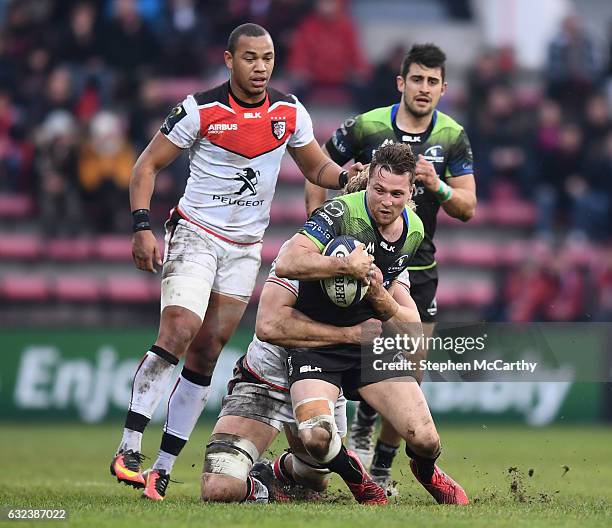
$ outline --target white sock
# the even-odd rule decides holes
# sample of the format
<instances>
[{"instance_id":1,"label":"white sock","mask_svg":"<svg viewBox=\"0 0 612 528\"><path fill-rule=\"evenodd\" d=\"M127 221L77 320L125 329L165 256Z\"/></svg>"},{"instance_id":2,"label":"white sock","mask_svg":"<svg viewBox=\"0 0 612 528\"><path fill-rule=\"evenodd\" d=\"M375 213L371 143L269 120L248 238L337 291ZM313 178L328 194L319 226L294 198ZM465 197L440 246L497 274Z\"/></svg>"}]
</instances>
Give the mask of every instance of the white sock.
<instances>
[{"instance_id":1,"label":"white sock","mask_svg":"<svg viewBox=\"0 0 612 528\"><path fill-rule=\"evenodd\" d=\"M169 474L172 470L175 460L189 438L199 418L205 407L210 391L210 377L200 376L196 373L184 369L169 399L167 419L164 428L164 433L158 457L153 466L156 469L165 469ZM194 376L202 383L207 383L207 385L196 383L185 378L187 376L194 380Z\"/></svg>"},{"instance_id":2,"label":"white sock","mask_svg":"<svg viewBox=\"0 0 612 528\"><path fill-rule=\"evenodd\" d=\"M140 452L143 433L124 428L123 432L123 436L121 442L118 447L117 452L130 450Z\"/></svg>"},{"instance_id":3,"label":"white sock","mask_svg":"<svg viewBox=\"0 0 612 528\"><path fill-rule=\"evenodd\" d=\"M148 351L143 358L134 376L126 426L123 431L123 435L117 451L127 450L141 451L141 444L144 428L154 412L167 388L178 359L156 345L151 348L157 352Z\"/></svg>"},{"instance_id":4,"label":"white sock","mask_svg":"<svg viewBox=\"0 0 612 528\"><path fill-rule=\"evenodd\" d=\"M159 449L158 456L153 466L153 469L164 470L169 474L172 472L173 466L177 458L177 455L173 455Z\"/></svg>"},{"instance_id":5,"label":"white sock","mask_svg":"<svg viewBox=\"0 0 612 528\"><path fill-rule=\"evenodd\" d=\"M148 351L140 365L134 377L131 401L130 400L129 410L150 418L160 402L162 397L168 388L176 363L171 363L153 352Z\"/></svg>"},{"instance_id":6,"label":"white sock","mask_svg":"<svg viewBox=\"0 0 612 528\"><path fill-rule=\"evenodd\" d=\"M256 478L249 476L247 478L247 495L244 500L247 502L269 503L269 492L267 487L260 481Z\"/></svg>"}]
</instances>

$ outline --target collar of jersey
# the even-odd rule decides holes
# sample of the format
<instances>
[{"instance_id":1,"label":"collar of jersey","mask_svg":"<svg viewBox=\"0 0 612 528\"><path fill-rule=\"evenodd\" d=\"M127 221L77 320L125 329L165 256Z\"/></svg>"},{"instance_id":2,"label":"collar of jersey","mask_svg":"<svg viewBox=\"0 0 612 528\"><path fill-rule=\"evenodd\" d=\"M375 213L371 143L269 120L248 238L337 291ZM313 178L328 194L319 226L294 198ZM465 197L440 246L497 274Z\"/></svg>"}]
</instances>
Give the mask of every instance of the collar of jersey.
<instances>
[{"instance_id":1,"label":"collar of jersey","mask_svg":"<svg viewBox=\"0 0 612 528\"><path fill-rule=\"evenodd\" d=\"M229 98L239 106L243 108L255 108L260 107L267 103L268 99L268 94L266 90L266 95L262 101L255 103L247 103L241 100L232 92L230 83L231 82L227 81L227 86L228 94Z\"/></svg>"},{"instance_id":2,"label":"collar of jersey","mask_svg":"<svg viewBox=\"0 0 612 528\"><path fill-rule=\"evenodd\" d=\"M363 197L364 202L364 206L370 222L380 237L388 243L392 243L387 240L380 232L377 225L370 212L367 203L367 191L365 191ZM406 224L407 232L408 233L410 228L409 223L409 218L405 206L402 212L402 215Z\"/></svg>"},{"instance_id":3,"label":"collar of jersey","mask_svg":"<svg viewBox=\"0 0 612 528\"><path fill-rule=\"evenodd\" d=\"M396 119L400 103L395 103L391 108L391 124L392 128L396 128L407 134L411 133L407 131L404 131L397 126ZM431 124L427 128L427 130L422 134L430 135L434 128L436 124L437 118L437 109L434 109L432 116L432 120ZM426 136L425 140L428 138Z\"/></svg>"}]
</instances>

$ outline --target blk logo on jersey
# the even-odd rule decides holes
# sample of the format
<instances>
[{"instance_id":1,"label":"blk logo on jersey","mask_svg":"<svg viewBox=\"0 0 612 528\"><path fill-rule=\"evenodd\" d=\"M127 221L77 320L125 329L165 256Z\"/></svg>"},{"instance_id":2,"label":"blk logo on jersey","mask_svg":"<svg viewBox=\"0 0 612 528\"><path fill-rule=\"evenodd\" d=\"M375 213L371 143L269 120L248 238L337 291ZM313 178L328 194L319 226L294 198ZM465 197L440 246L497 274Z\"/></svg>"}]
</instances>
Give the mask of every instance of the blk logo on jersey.
<instances>
[{"instance_id":1,"label":"blk logo on jersey","mask_svg":"<svg viewBox=\"0 0 612 528\"><path fill-rule=\"evenodd\" d=\"M260 171L255 171L251 168L247 168L242 170L242 172L236 173L237 177L233 179L242 183L241 189L233 194L241 195L247 191L249 191L251 197L257 194L256 186L258 182L258 178L260 175Z\"/></svg>"},{"instance_id":2,"label":"blk logo on jersey","mask_svg":"<svg viewBox=\"0 0 612 528\"><path fill-rule=\"evenodd\" d=\"M271 122L272 132L275 138L278 140L282 139L286 132L286 121L282 120L278 120L280 121L273 121Z\"/></svg>"},{"instance_id":3,"label":"blk logo on jersey","mask_svg":"<svg viewBox=\"0 0 612 528\"><path fill-rule=\"evenodd\" d=\"M395 250L395 246L393 245L388 244L383 240L380 241L380 246L385 250L389 252L394 252Z\"/></svg>"}]
</instances>

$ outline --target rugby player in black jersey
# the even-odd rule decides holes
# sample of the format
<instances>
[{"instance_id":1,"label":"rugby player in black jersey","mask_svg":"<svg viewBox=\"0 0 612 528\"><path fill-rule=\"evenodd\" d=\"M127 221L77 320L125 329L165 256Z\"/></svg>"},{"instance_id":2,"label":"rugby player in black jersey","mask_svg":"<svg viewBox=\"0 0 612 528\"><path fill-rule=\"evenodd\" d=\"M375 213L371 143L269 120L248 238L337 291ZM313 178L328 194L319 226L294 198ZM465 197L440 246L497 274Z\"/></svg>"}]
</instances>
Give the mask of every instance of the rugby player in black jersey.
<instances>
[{"instance_id":1,"label":"rugby player in black jersey","mask_svg":"<svg viewBox=\"0 0 612 528\"><path fill-rule=\"evenodd\" d=\"M422 220L425 228L425 239L409 265L411 284L410 293L416 304L427 336L432 332L437 313L436 293L438 282L434 240L437 214L440 208L452 217L467 221L474 216L476 204L475 184L471 147L464 128L453 119L436 108L446 89L445 72L445 53L433 44L416 44L407 54L396 79L401 98L400 102L386 107L374 109L346 120L326 143L324 149L332 160L341 165L351 160L369 163L373 152L381 145L391 143L408 143L418 158L416 169L416 188L413 198L417 206L416 212ZM373 408L361 402L349 434L349 447L355 450L366 467L372 463L371 471L374 479L393 493L391 482L391 466L401 439L384 420L375 450L372 440L377 414ZM320 187L306 183L307 207L309 214L325 200L326 191Z\"/></svg>"},{"instance_id":2,"label":"rugby player in black jersey","mask_svg":"<svg viewBox=\"0 0 612 528\"><path fill-rule=\"evenodd\" d=\"M293 237L279 254L276 269L277 276L300 280L300 288L295 308L313 320L339 326L350 326L377 316L390 330L401 332L409 322L421 328L418 310L407 289L394 283L394 279L404 270L423 238L423 223L408 205L412 196L417 162L408 145L397 143L379 147L372 159L366 191L337 198L316 210L299 233ZM314 348L289 348L288 353L288 370L291 396L299 437L309 455L321 465L341 476L359 503L367 504L385 504L386 492L372 480L356 455L342 445L333 416L334 405L342 389L347 398L365 400L384 417L406 444L406 453L411 459L411 469L416 477L439 504L468 504L468 499L463 489L434 464L440 453L440 440L419 384L412 382L413 371L400 380L396 371L375 379L369 378L363 367L361 347L348 344ZM348 308L338 308L328 299L319 284L320 279L347 274L370 283L365 299ZM348 268L345 260L321 254L326 243L341 235L352 235L362 243L353 252L364 252L366 247L374 257L372 268Z\"/></svg>"}]
</instances>

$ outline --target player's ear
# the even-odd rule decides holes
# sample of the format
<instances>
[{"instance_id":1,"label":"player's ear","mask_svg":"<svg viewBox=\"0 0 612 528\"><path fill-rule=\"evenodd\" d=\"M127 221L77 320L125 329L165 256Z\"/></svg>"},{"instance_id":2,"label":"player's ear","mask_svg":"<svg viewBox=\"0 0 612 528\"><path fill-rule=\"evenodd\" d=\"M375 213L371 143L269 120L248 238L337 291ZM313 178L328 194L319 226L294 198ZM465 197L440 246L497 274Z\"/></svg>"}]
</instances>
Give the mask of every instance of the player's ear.
<instances>
[{"instance_id":1,"label":"player's ear","mask_svg":"<svg viewBox=\"0 0 612 528\"><path fill-rule=\"evenodd\" d=\"M401 75L397 75L399 76L396 76L396 80L397 88L399 92L403 93L405 88L405 80Z\"/></svg>"},{"instance_id":2,"label":"player's ear","mask_svg":"<svg viewBox=\"0 0 612 528\"><path fill-rule=\"evenodd\" d=\"M448 84L445 80L442 84L441 95L442 97L445 94Z\"/></svg>"},{"instance_id":3,"label":"player's ear","mask_svg":"<svg viewBox=\"0 0 612 528\"><path fill-rule=\"evenodd\" d=\"M230 51L226 50L224 52L224 61L227 68L231 70L233 67L233 56Z\"/></svg>"}]
</instances>

